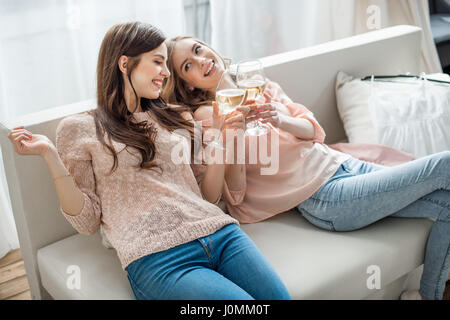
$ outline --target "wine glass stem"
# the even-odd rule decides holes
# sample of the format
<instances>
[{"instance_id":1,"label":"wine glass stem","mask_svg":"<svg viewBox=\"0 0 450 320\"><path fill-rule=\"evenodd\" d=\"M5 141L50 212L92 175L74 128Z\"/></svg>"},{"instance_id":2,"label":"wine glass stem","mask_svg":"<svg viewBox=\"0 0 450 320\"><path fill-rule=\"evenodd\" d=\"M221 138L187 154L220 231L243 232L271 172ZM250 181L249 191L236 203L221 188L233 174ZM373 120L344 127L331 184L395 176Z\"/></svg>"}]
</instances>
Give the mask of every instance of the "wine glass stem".
<instances>
[{"instance_id":1,"label":"wine glass stem","mask_svg":"<svg viewBox=\"0 0 450 320\"><path fill-rule=\"evenodd\" d=\"M211 143L211 145L215 146L215 147L223 149L225 147L222 145L223 133L223 128L225 121L225 117L222 113L219 126L219 132L218 134Z\"/></svg>"}]
</instances>

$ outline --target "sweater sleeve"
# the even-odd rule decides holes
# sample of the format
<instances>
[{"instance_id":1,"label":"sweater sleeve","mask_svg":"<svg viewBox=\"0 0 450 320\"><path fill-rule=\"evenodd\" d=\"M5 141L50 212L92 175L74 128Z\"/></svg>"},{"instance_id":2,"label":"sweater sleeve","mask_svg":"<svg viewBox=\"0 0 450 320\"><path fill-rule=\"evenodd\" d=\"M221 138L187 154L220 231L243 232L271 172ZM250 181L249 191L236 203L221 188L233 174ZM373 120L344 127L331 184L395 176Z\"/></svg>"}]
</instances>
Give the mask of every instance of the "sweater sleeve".
<instances>
[{"instance_id":1,"label":"sweater sleeve","mask_svg":"<svg viewBox=\"0 0 450 320\"><path fill-rule=\"evenodd\" d=\"M280 103L286 107L289 111L291 116L295 118L300 118L305 119L309 121L313 124L315 131L314 138L311 140L314 142L324 143L325 138L326 134L324 130L316 119L311 111L301 104L295 103L289 98L278 84L270 80L266 88L266 92L271 96L273 101Z\"/></svg>"},{"instance_id":2,"label":"sweater sleeve","mask_svg":"<svg viewBox=\"0 0 450 320\"><path fill-rule=\"evenodd\" d=\"M202 164L191 164L191 168L193 172L194 175L203 197L203 192L201 191L202 187L203 180L206 173L207 167L206 165ZM217 202L213 203L216 205L219 203L222 197L222 196L218 198Z\"/></svg>"},{"instance_id":3,"label":"sweater sleeve","mask_svg":"<svg viewBox=\"0 0 450 320\"><path fill-rule=\"evenodd\" d=\"M88 146L92 141L92 135L93 129L89 127L94 122L87 121L76 115L62 120L57 128L56 137L56 145L59 155L65 166L73 178L75 183L84 196L84 204L80 214L75 217L65 213L61 207L59 208L63 215L80 234L90 235L96 233L100 226L101 220L101 204L99 196L96 193L96 183L91 156L88 150Z\"/></svg>"},{"instance_id":4,"label":"sweater sleeve","mask_svg":"<svg viewBox=\"0 0 450 320\"><path fill-rule=\"evenodd\" d=\"M246 175L244 169L244 173L238 178L243 180L244 187L240 190L230 190L227 183L226 178L224 181L221 198L225 200L229 205L236 206L242 203L246 192ZM198 183L200 187L202 182L204 175L206 171L206 165L192 165L192 169ZM200 121L197 122L200 123L203 130L203 141L211 141L212 139L208 133L208 129L211 128L211 119ZM221 200L219 199L216 204Z\"/></svg>"},{"instance_id":5,"label":"sweater sleeve","mask_svg":"<svg viewBox=\"0 0 450 320\"><path fill-rule=\"evenodd\" d=\"M304 106L300 104L295 103L291 103L286 105L292 117L305 119L312 123L314 127L315 130L314 137L312 140L313 142L324 143L326 135L324 130L319 123L315 118L313 113Z\"/></svg>"},{"instance_id":6,"label":"sweater sleeve","mask_svg":"<svg viewBox=\"0 0 450 320\"><path fill-rule=\"evenodd\" d=\"M243 180L243 188L240 190L230 190L227 183L226 178L224 181L222 196L229 205L234 206L240 205L243 202L245 195L247 187L246 182L246 170L244 170L242 175L238 176L240 177L238 178Z\"/></svg>"}]
</instances>

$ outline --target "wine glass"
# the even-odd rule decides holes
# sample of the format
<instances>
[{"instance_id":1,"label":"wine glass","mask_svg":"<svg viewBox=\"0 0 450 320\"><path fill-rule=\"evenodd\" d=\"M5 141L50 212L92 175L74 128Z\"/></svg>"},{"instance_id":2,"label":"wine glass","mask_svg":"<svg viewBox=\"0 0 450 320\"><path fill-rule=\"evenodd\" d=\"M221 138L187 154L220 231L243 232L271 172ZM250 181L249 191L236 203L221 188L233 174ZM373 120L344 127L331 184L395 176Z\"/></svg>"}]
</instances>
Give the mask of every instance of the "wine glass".
<instances>
[{"instance_id":1,"label":"wine glass","mask_svg":"<svg viewBox=\"0 0 450 320\"><path fill-rule=\"evenodd\" d=\"M216 89L216 93L215 100L219 106L220 118L219 130L221 131L227 114L233 112L237 107L241 105L244 99L246 92L244 89L240 89L237 85L231 74L227 68L223 73L219 82ZM220 136L219 134L212 142L206 143L208 146L212 146L219 149L223 150L225 149L222 145L220 141Z\"/></svg>"},{"instance_id":2,"label":"wine glass","mask_svg":"<svg viewBox=\"0 0 450 320\"><path fill-rule=\"evenodd\" d=\"M262 63L258 60L246 60L238 63L237 68L236 75L236 79L238 87L247 91L247 99L252 100L256 100L260 99L263 95L267 81L263 69ZM258 119L247 124L246 134L250 136L260 136L268 133L267 126L263 125Z\"/></svg>"}]
</instances>

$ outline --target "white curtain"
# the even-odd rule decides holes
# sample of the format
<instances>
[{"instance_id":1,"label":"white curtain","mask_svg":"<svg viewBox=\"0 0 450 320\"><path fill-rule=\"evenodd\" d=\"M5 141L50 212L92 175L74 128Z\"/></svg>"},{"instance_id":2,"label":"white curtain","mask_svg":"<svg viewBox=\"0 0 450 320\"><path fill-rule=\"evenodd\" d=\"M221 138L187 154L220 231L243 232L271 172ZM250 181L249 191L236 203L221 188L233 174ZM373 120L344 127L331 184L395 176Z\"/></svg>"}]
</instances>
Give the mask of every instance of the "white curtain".
<instances>
[{"instance_id":1,"label":"white curtain","mask_svg":"<svg viewBox=\"0 0 450 320\"><path fill-rule=\"evenodd\" d=\"M416 25L423 29L421 69L428 73L442 72L437 53L432 37L429 20L428 0L322 0L318 1L308 0L226 0L211 0L212 38L212 44L220 53L236 62L243 59L256 58L297 49L347 37L381 28L402 24Z\"/></svg>"},{"instance_id":2,"label":"white curtain","mask_svg":"<svg viewBox=\"0 0 450 320\"><path fill-rule=\"evenodd\" d=\"M107 30L116 23L136 20L150 23L162 29L167 38L185 33L185 24L183 0L25 0L21 1L9 0L0 0L0 121L49 108L62 105L95 98L95 77L98 52L102 40ZM19 247L4 176L2 160L0 159L0 241L0 258L10 250Z\"/></svg>"},{"instance_id":3,"label":"white curtain","mask_svg":"<svg viewBox=\"0 0 450 320\"><path fill-rule=\"evenodd\" d=\"M1 164L0 169L0 232L0 259L6 255L10 251L19 248L18 236L16 231L16 227L12 213L10 202L9 195L7 191L6 179L2 162L0 159ZM0 150L0 157L1 155L1 148Z\"/></svg>"}]
</instances>

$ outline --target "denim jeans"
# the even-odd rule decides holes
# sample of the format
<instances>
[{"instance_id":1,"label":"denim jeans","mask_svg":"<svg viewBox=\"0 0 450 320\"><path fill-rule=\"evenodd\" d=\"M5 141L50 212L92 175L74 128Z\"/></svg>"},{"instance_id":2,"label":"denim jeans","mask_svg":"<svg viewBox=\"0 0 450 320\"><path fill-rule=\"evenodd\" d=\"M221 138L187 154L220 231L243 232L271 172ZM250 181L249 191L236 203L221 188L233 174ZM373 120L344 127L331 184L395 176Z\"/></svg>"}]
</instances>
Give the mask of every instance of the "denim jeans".
<instances>
[{"instance_id":1,"label":"denim jeans","mask_svg":"<svg viewBox=\"0 0 450 320\"><path fill-rule=\"evenodd\" d=\"M224 227L213 234L170 249L145 256L131 263L126 269L129 281L135 296L139 300L173 300L254 300L289 300L290 296L285 286L268 261L259 250L251 239L235 224L231 224Z\"/></svg>"},{"instance_id":2,"label":"denim jeans","mask_svg":"<svg viewBox=\"0 0 450 320\"><path fill-rule=\"evenodd\" d=\"M369 225L385 217L430 218L435 221L427 241L424 264L419 293L426 299L442 299L449 268L450 222L450 151L444 151L393 167L386 167L351 158L343 163L336 172L312 197L300 204L297 208L307 220L318 227L332 231L350 231L359 229Z\"/></svg>"}]
</instances>

